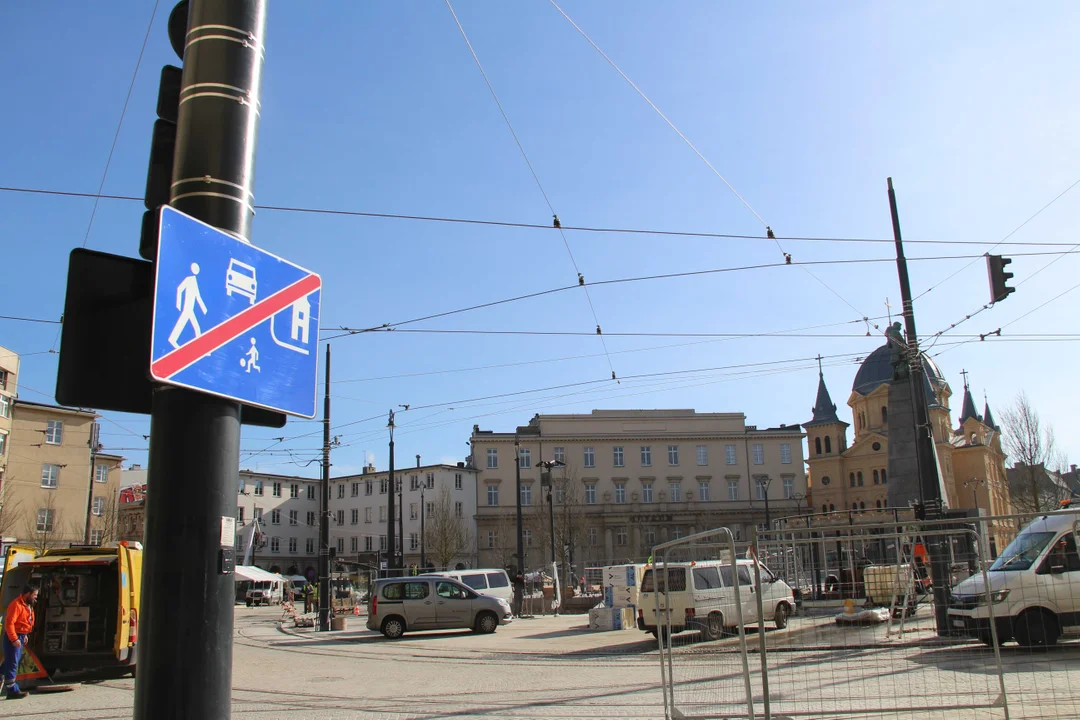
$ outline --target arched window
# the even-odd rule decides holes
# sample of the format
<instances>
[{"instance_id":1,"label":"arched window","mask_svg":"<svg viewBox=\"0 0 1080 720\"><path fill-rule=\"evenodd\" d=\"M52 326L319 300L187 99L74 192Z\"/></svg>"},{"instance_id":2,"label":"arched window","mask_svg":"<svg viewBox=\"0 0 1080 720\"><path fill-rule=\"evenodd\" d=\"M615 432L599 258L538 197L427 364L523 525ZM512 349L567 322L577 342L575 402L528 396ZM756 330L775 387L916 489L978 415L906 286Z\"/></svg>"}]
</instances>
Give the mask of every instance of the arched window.
<instances>
[{"instance_id":1,"label":"arched window","mask_svg":"<svg viewBox=\"0 0 1080 720\"><path fill-rule=\"evenodd\" d=\"M850 485L850 487L855 487L856 485L856 477L854 472L852 472L849 477Z\"/></svg>"},{"instance_id":2,"label":"arched window","mask_svg":"<svg viewBox=\"0 0 1080 720\"><path fill-rule=\"evenodd\" d=\"M858 510L858 503L853 501L852 510Z\"/></svg>"},{"instance_id":3,"label":"arched window","mask_svg":"<svg viewBox=\"0 0 1080 720\"><path fill-rule=\"evenodd\" d=\"M883 425L887 424L888 420L888 415L887 406L883 406L881 409L881 416Z\"/></svg>"},{"instance_id":4,"label":"arched window","mask_svg":"<svg viewBox=\"0 0 1080 720\"><path fill-rule=\"evenodd\" d=\"M879 472L876 468L874 471L873 469L873 484L878 485L880 481Z\"/></svg>"},{"instance_id":5,"label":"arched window","mask_svg":"<svg viewBox=\"0 0 1080 720\"><path fill-rule=\"evenodd\" d=\"M862 471L858 471L857 476L857 485L861 488L864 484Z\"/></svg>"},{"instance_id":6,"label":"arched window","mask_svg":"<svg viewBox=\"0 0 1080 720\"><path fill-rule=\"evenodd\" d=\"M832 504L830 504L829 507L829 511L831 512L835 511L835 506Z\"/></svg>"},{"instance_id":7,"label":"arched window","mask_svg":"<svg viewBox=\"0 0 1080 720\"><path fill-rule=\"evenodd\" d=\"M886 469L882 468L884 469L881 469L881 484L887 484L887 478Z\"/></svg>"},{"instance_id":8,"label":"arched window","mask_svg":"<svg viewBox=\"0 0 1080 720\"><path fill-rule=\"evenodd\" d=\"M877 500L876 502L875 500L876 508L877 509L881 509L882 505L881 500Z\"/></svg>"},{"instance_id":9,"label":"arched window","mask_svg":"<svg viewBox=\"0 0 1080 720\"><path fill-rule=\"evenodd\" d=\"M828 508L827 504L823 504L822 507L822 512L824 513L828 512Z\"/></svg>"},{"instance_id":10,"label":"arched window","mask_svg":"<svg viewBox=\"0 0 1080 720\"><path fill-rule=\"evenodd\" d=\"M826 436L824 445L825 447L825 453L832 453L831 446L831 438L828 436Z\"/></svg>"},{"instance_id":11,"label":"arched window","mask_svg":"<svg viewBox=\"0 0 1080 720\"><path fill-rule=\"evenodd\" d=\"M859 506L860 504L860 510L865 510L865 502L860 501Z\"/></svg>"},{"instance_id":12,"label":"arched window","mask_svg":"<svg viewBox=\"0 0 1080 720\"><path fill-rule=\"evenodd\" d=\"M820 455L822 452L822 445L820 437L815 437L815 450L817 455Z\"/></svg>"}]
</instances>

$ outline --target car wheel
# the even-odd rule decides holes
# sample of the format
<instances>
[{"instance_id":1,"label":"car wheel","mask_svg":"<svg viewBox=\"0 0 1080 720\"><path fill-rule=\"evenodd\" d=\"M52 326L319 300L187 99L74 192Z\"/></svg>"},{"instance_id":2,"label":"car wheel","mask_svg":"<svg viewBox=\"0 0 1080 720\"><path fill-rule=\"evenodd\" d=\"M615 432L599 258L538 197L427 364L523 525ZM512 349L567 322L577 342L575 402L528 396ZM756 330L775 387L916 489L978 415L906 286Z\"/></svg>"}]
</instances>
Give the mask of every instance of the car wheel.
<instances>
[{"instance_id":1,"label":"car wheel","mask_svg":"<svg viewBox=\"0 0 1080 720\"><path fill-rule=\"evenodd\" d=\"M653 637L658 639L662 636L665 641L667 640L669 636L666 628L656 628L656 629L649 630Z\"/></svg>"},{"instance_id":2,"label":"car wheel","mask_svg":"<svg viewBox=\"0 0 1080 720\"><path fill-rule=\"evenodd\" d=\"M392 639L400 638L405 632L406 628L405 623L401 618L395 617L385 619L382 625L381 630L385 637Z\"/></svg>"},{"instance_id":3,"label":"car wheel","mask_svg":"<svg viewBox=\"0 0 1080 720\"><path fill-rule=\"evenodd\" d=\"M982 643L989 647L993 647L993 637L990 631L983 631L978 634L978 640ZM999 634L998 639L998 645L999 647L1009 638L1003 637Z\"/></svg>"},{"instance_id":4,"label":"car wheel","mask_svg":"<svg viewBox=\"0 0 1080 720\"><path fill-rule=\"evenodd\" d=\"M1017 642L1024 647L1034 647L1047 646L1056 644L1059 632L1056 618L1051 614L1037 610L1028 610L1021 614L1015 622L1014 632Z\"/></svg>"},{"instance_id":5,"label":"car wheel","mask_svg":"<svg viewBox=\"0 0 1080 720\"><path fill-rule=\"evenodd\" d=\"M476 621L476 629L481 633L487 634L494 633L498 625L498 619L495 614L489 612L485 612L480 614Z\"/></svg>"},{"instance_id":6,"label":"car wheel","mask_svg":"<svg viewBox=\"0 0 1080 720\"><path fill-rule=\"evenodd\" d=\"M717 640L721 638L723 634L723 619L721 613L714 612L707 617L702 630L703 637L709 641Z\"/></svg>"},{"instance_id":7,"label":"car wheel","mask_svg":"<svg viewBox=\"0 0 1080 720\"><path fill-rule=\"evenodd\" d=\"M777 629L783 629L787 627L788 622L791 612L790 608L787 603L779 603L776 607L774 615L774 624Z\"/></svg>"}]
</instances>

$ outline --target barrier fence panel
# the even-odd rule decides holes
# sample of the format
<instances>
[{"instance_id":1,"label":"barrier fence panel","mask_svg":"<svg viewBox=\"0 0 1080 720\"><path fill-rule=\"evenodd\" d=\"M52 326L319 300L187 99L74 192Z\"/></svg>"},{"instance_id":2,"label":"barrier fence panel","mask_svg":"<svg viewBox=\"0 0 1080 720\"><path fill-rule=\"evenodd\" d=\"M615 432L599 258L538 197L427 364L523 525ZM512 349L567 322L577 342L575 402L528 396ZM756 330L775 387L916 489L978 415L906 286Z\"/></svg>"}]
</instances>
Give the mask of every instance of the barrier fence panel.
<instances>
[{"instance_id":1,"label":"barrier fence panel","mask_svg":"<svg viewBox=\"0 0 1080 720\"><path fill-rule=\"evenodd\" d=\"M759 717L952 718L1080 718L1080 557L1080 510L1048 513L917 522L883 514L831 524L818 518L785 523L769 532L756 532L746 555L759 561L751 564L755 610L748 617L749 671ZM793 617L785 618L774 609L791 596L797 609ZM943 580L947 605L935 605L934 580ZM672 656L676 668L680 659L677 647ZM732 646L728 640L706 645Z\"/></svg>"},{"instance_id":2,"label":"barrier fence panel","mask_svg":"<svg viewBox=\"0 0 1080 720\"><path fill-rule=\"evenodd\" d=\"M738 555L733 535L726 527L669 542L655 547L652 566L645 569L639 585L638 627L651 631L658 639L666 718L751 718L755 717L744 623L753 611L751 563L744 561L733 564Z\"/></svg>"}]
</instances>

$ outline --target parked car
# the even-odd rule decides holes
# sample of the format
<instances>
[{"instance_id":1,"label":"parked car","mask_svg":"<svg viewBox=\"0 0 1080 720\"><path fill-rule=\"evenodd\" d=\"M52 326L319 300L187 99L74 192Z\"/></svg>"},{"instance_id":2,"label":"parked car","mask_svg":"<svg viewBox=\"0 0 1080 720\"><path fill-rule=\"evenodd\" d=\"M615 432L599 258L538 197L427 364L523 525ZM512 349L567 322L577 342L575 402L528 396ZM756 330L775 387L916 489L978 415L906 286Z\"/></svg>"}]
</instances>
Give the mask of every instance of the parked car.
<instances>
[{"instance_id":1,"label":"parked car","mask_svg":"<svg viewBox=\"0 0 1080 720\"><path fill-rule=\"evenodd\" d=\"M656 636L667 629L669 621L672 634L688 630L700 630L707 640L714 640L738 628L736 601L742 605L743 624L763 624L764 619L770 619L778 629L784 628L795 606L792 588L763 565L759 565L761 576L761 599L765 617L759 619L753 579L753 560L737 560L739 590L736 598L731 562L707 561L691 563L668 563L666 583L662 571L650 566L643 574L639 590L638 628Z\"/></svg>"},{"instance_id":2,"label":"parked car","mask_svg":"<svg viewBox=\"0 0 1080 720\"><path fill-rule=\"evenodd\" d=\"M492 633L498 626L510 623L513 618L509 603L504 599L482 595L452 579L433 576L381 579L376 582L368 604L367 629L381 631L388 639L400 638L405 632L439 629L471 629L475 632Z\"/></svg>"},{"instance_id":3,"label":"parked car","mask_svg":"<svg viewBox=\"0 0 1080 720\"><path fill-rule=\"evenodd\" d=\"M1036 518L1016 536L987 571L988 589L981 571L954 586L948 612L951 628L958 634L975 637L987 644L992 644L990 620L992 611L999 644L1013 638L1022 646L1042 646L1055 644L1060 636L1080 636L1080 560L1076 532L1080 516L1074 513L1054 512Z\"/></svg>"},{"instance_id":4,"label":"parked car","mask_svg":"<svg viewBox=\"0 0 1080 720\"><path fill-rule=\"evenodd\" d=\"M471 569L428 573L427 576L439 576L451 578L465 585L480 594L504 599L508 601L512 600L513 589L506 571L501 569Z\"/></svg>"}]
</instances>

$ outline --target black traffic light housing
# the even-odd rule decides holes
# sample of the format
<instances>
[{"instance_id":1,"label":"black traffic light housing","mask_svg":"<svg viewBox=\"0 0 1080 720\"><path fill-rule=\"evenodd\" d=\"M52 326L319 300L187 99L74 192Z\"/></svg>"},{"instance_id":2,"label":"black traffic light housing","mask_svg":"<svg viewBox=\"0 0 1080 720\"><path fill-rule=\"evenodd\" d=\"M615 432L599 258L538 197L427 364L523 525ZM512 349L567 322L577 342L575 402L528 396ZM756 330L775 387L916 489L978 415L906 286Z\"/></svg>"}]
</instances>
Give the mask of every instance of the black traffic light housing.
<instances>
[{"instance_id":1,"label":"black traffic light housing","mask_svg":"<svg viewBox=\"0 0 1080 720\"><path fill-rule=\"evenodd\" d=\"M1011 263L1011 259L1002 256L987 254L987 264L991 295L991 303L996 303L1002 301L1010 294L1015 292L1015 288L1007 286L1005 282L1014 277L1013 273L1005 272L1005 266Z\"/></svg>"}]
</instances>

